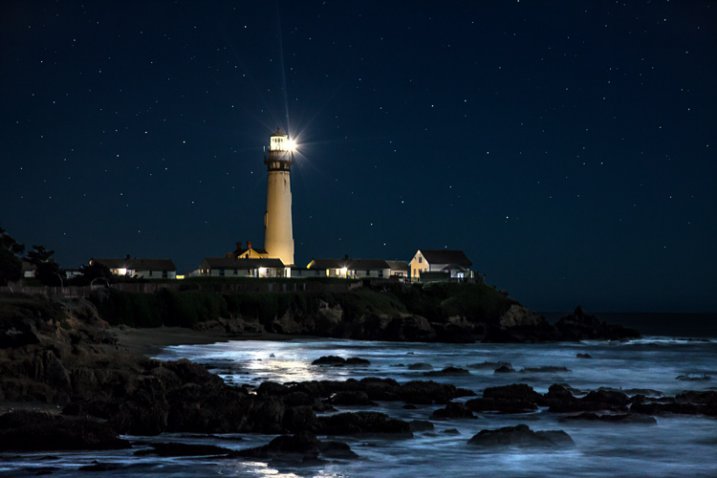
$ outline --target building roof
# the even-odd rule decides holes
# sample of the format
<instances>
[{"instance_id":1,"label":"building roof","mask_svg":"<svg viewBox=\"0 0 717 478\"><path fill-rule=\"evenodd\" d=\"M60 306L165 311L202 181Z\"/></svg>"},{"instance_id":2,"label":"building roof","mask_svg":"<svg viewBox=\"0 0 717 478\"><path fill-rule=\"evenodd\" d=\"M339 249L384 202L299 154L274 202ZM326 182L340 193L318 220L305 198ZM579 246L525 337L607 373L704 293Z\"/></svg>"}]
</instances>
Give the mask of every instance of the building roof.
<instances>
[{"instance_id":1,"label":"building roof","mask_svg":"<svg viewBox=\"0 0 717 478\"><path fill-rule=\"evenodd\" d=\"M175 271L176 267L171 259L136 258L125 258L121 259L115 258L99 258L90 260L101 264L111 269L124 268L135 270Z\"/></svg>"},{"instance_id":2,"label":"building roof","mask_svg":"<svg viewBox=\"0 0 717 478\"><path fill-rule=\"evenodd\" d=\"M253 269L261 267L272 268L283 268L285 267L282 261L277 258L253 258L239 259L223 257L208 257L203 259L202 265L212 269Z\"/></svg>"},{"instance_id":3,"label":"building roof","mask_svg":"<svg viewBox=\"0 0 717 478\"><path fill-rule=\"evenodd\" d=\"M385 260L379 259L313 259L306 267L310 269L339 269L345 267L350 270L367 270L386 269L390 268L389 264Z\"/></svg>"},{"instance_id":4,"label":"building roof","mask_svg":"<svg viewBox=\"0 0 717 478\"><path fill-rule=\"evenodd\" d=\"M385 261L391 270L408 270L409 266L408 262L399 260L387 260Z\"/></svg>"},{"instance_id":5,"label":"building roof","mask_svg":"<svg viewBox=\"0 0 717 478\"><path fill-rule=\"evenodd\" d=\"M445 249L431 250L418 249L429 263L440 264L451 264L469 268L472 264L463 251L459 250L449 250Z\"/></svg>"}]
</instances>

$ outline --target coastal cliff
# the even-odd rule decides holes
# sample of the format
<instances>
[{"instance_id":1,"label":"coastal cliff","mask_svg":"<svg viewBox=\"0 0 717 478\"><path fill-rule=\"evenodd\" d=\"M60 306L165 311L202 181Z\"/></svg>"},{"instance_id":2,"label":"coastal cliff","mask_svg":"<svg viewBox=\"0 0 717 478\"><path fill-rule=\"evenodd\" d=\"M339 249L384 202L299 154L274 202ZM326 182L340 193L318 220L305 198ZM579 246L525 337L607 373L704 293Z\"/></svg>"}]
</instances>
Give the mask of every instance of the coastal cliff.
<instances>
[{"instance_id":1,"label":"coastal cliff","mask_svg":"<svg viewBox=\"0 0 717 478\"><path fill-rule=\"evenodd\" d=\"M216 331L238 336L268 334L307 335L368 340L445 342L534 342L591 339L622 339L640 336L636 331L617 326L610 326L579 310L554 324L492 287L481 283L447 284L423 285L385 284L337 292L292 292L228 293L209 288L182 290L163 289L151 294L126 292L110 289L94 291L90 299L97 307L101 316L114 326L122 324L136 327L177 326Z\"/></svg>"}]
</instances>

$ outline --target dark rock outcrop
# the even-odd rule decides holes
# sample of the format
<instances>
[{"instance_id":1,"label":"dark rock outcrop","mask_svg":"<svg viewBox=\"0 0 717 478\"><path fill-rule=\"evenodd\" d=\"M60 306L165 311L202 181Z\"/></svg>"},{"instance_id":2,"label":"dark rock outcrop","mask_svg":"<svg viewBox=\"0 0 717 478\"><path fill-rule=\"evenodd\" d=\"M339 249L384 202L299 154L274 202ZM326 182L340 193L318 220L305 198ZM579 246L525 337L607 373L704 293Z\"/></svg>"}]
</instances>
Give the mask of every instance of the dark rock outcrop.
<instances>
[{"instance_id":1,"label":"dark rock outcrop","mask_svg":"<svg viewBox=\"0 0 717 478\"><path fill-rule=\"evenodd\" d=\"M356 357L351 357L347 359L337 356L323 356L313 361L312 360L312 365L344 366L351 365L369 365L370 361L362 358Z\"/></svg>"},{"instance_id":2,"label":"dark rock outcrop","mask_svg":"<svg viewBox=\"0 0 717 478\"><path fill-rule=\"evenodd\" d=\"M608 324L594 316L585 313L582 308L578 306L572 314L563 317L556 322L555 328L558 333L561 340L569 341L590 339L617 340L636 338L640 336L638 331L614 324Z\"/></svg>"},{"instance_id":3,"label":"dark rock outcrop","mask_svg":"<svg viewBox=\"0 0 717 478\"><path fill-rule=\"evenodd\" d=\"M441 369L441 370L425 372L423 375L426 376L461 376L470 375L469 371L465 369L451 366Z\"/></svg>"},{"instance_id":4,"label":"dark rock outcrop","mask_svg":"<svg viewBox=\"0 0 717 478\"><path fill-rule=\"evenodd\" d=\"M389 435L403 438L407 438L412 436L409 423L404 421L392 418L382 413L376 412L348 412L331 415L318 417L318 433L328 435Z\"/></svg>"},{"instance_id":5,"label":"dark rock outcrop","mask_svg":"<svg viewBox=\"0 0 717 478\"><path fill-rule=\"evenodd\" d=\"M536 410L538 406L544 403L544 399L542 395L536 392L529 386L525 384L515 384L511 385L496 387L490 387L485 389L481 398L469 400L466 405L469 409L477 412L494 411L504 413L522 413Z\"/></svg>"},{"instance_id":6,"label":"dark rock outcrop","mask_svg":"<svg viewBox=\"0 0 717 478\"><path fill-rule=\"evenodd\" d=\"M467 442L471 445L483 447L505 447L510 446L517 447L540 448L551 448L573 446L574 442L568 434L561 430L543 431L533 431L526 425L523 424L515 426L489 430L482 430Z\"/></svg>"},{"instance_id":7,"label":"dark rock outcrop","mask_svg":"<svg viewBox=\"0 0 717 478\"><path fill-rule=\"evenodd\" d=\"M100 450L124 448L129 447L129 442L119 438L117 433L107 424L86 417L78 418L33 411L15 411L0 415L0 450L4 451L69 450Z\"/></svg>"},{"instance_id":8,"label":"dark rock outcrop","mask_svg":"<svg viewBox=\"0 0 717 478\"><path fill-rule=\"evenodd\" d=\"M437 409L432 413L431 418L436 419L456 419L475 418L475 416L467 406L461 403L450 402L443 408Z\"/></svg>"},{"instance_id":9,"label":"dark rock outcrop","mask_svg":"<svg viewBox=\"0 0 717 478\"><path fill-rule=\"evenodd\" d=\"M576 415L569 415L562 418L562 420L573 421L584 421L604 423L612 424L616 423L643 424L656 424L656 420L652 416L628 413L622 414L600 414L592 412L584 412Z\"/></svg>"},{"instance_id":10,"label":"dark rock outcrop","mask_svg":"<svg viewBox=\"0 0 717 478\"><path fill-rule=\"evenodd\" d=\"M307 462L318 461L320 457L332 458L353 459L358 457L346 443L332 441L322 442L312 435L303 433L294 435L285 435L274 438L266 445L256 448L241 450L230 454L231 457L245 457L258 458L281 461L290 461Z\"/></svg>"}]
</instances>

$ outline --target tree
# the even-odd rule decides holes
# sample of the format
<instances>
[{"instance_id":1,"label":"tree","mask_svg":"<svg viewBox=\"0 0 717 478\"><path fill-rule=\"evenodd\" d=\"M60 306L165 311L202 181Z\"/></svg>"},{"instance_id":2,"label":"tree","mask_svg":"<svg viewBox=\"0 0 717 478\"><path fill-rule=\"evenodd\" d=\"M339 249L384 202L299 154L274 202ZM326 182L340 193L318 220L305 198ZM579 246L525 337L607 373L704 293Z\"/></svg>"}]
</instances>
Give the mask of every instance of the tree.
<instances>
[{"instance_id":1,"label":"tree","mask_svg":"<svg viewBox=\"0 0 717 478\"><path fill-rule=\"evenodd\" d=\"M18 255L22 253L24 249L23 245L16 242L4 229L0 228L0 285L6 285L10 281L16 281L22 278L22 263Z\"/></svg>"},{"instance_id":2,"label":"tree","mask_svg":"<svg viewBox=\"0 0 717 478\"><path fill-rule=\"evenodd\" d=\"M82 275L73 280L73 284L78 285L84 285L91 284L93 280L98 278L105 279L106 284L112 281L113 277L112 273L108 267L96 261L91 261L90 265L82 266L81 269Z\"/></svg>"},{"instance_id":3,"label":"tree","mask_svg":"<svg viewBox=\"0 0 717 478\"><path fill-rule=\"evenodd\" d=\"M54 250L47 250L43 245L33 245L32 250L28 251L25 257L26 261L36 266L35 276L42 284L55 286L61 284L61 279L59 273L59 265L53 260Z\"/></svg>"}]
</instances>

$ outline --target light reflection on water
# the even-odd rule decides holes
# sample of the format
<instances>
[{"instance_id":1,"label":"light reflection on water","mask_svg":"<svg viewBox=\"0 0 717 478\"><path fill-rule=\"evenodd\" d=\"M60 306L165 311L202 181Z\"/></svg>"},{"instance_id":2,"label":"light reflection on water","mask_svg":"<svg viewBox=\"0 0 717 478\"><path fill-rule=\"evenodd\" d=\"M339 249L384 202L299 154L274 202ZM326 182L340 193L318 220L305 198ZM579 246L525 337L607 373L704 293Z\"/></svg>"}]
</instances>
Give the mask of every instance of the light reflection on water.
<instances>
[{"instance_id":1,"label":"light reflection on water","mask_svg":"<svg viewBox=\"0 0 717 478\"><path fill-rule=\"evenodd\" d=\"M48 453L0 459L0 476L30 476L43 467L55 467L51 476L76 476L78 468L96 461L124 466L117 470L91 473L91 476L162 476L174 478L213 476L351 478L444 477L501 476L509 477L568 476L597 477L609 476L628 477L717 477L717 462L714 451L717 440L717 420L690 416L659 416L656 425L630 424L595 424L560 420L559 415L541 412L511 415L485 414L474 420L432 420L436 430L417 433L414 439L390 440L342 437L361 458L354 461L332 461L312 466L217 459L134 457L130 451L61 454L57 460L39 460ZM433 379L481 392L485 387L513 383L527 383L543 393L553 383L566 383L583 390L601 387L654 389L671 395L685 389L713 389L717 380L717 342L649 337L635 341L610 343L593 341L580 343L542 344L441 344L366 342L328 339L277 341L235 341L204 345L168 346L158 358L164 360L184 358L207 365L231 384L257 384L266 380L285 382L328 379L341 380L371 376L389 377L400 381ZM515 425L523 422L535 430L562 429L572 437L576 445L574 449L531 451L512 449L480 451L466 444L467 440L481 429ZM566 366L569 372L495 374L491 368L470 368L484 361L512 363L517 371L525 367ZM400 402L380 403L376 409L405 420L426 420L437 406L423 406L405 410ZM243 441L231 441L214 438L188 439L194 441L237 449L263 445L273 437L264 435L242 435ZM430 363L436 370L451 365L470 369L470 375L451 377L425 377L422 370L410 370L407 365L420 362ZM312 366L311 362L322 355L357 356L370 360L370 365L346 367ZM676 376L689 373L703 373L714 376L710 381L682 382ZM171 434L142 440L151 441L188 440ZM576 353L590 353L591 359L577 359ZM34 467L34 471L17 472L24 467ZM358 410L362 407L343 407L347 410Z\"/></svg>"}]
</instances>

